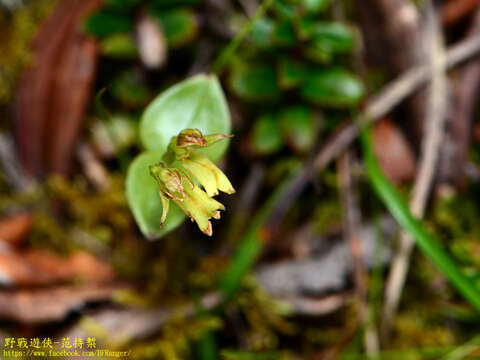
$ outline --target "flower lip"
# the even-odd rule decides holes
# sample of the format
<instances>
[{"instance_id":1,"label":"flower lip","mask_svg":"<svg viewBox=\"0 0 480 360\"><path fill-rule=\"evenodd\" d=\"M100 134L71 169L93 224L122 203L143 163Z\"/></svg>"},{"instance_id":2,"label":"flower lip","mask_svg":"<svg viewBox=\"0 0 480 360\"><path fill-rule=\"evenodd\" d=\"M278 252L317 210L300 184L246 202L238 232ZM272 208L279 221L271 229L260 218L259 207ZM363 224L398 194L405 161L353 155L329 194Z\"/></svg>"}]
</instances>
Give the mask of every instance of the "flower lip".
<instances>
[{"instance_id":1,"label":"flower lip","mask_svg":"<svg viewBox=\"0 0 480 360\"><path fill-rule=\"evenodd\" d=\"M177 147L182 148L193 146L198 147L207 147L221 140L228 138L231 138L235 135L215 134L204 136L199 129L185 129L175 138L176 140L174 141Z\"/></svg>"},{"instance_id":2,"label":"flower lip","mask_svg":"<svg viewBox=\"0 0 480 360\"><path fill-rule=\"evenodd\" d=\"M196 146L204 147L207 146L207 142L200 130L196 129L187 129L180 132L180 133L177 137L177 146L181 147Z\"/></svg>"}]
</instances>

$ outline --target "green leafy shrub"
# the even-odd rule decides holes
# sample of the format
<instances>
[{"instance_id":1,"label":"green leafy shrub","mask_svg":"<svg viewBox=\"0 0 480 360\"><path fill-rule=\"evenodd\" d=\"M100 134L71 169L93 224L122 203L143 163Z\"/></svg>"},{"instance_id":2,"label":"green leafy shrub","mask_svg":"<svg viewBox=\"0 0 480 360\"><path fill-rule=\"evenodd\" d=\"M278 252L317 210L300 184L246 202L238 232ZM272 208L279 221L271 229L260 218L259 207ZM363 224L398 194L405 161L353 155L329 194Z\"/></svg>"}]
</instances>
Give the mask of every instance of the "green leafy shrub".
<instances>
[{"instance_id":1,"label":"green leafy shrub","mask_svg":"<svg viewBox=\"0 0 480 360\"><path fill-rule=\"evenodd\" d=\"M249 140L249 147L252 153L258 155L269 155L277 152L287 145L296 152L305 153L313 146L319 125L319 118L318 114L346 109L356 106L363 99L364 89L360 79L349 70L355 45L355 32L350 26L336 21L332 21L328 11L330 1L318 0L277 0L268 14L255 23L243 51L231 62L228 84L232 93L247 104L251 104L253 115L256 119L251 129Z\"/></svg>"}]
</instances>

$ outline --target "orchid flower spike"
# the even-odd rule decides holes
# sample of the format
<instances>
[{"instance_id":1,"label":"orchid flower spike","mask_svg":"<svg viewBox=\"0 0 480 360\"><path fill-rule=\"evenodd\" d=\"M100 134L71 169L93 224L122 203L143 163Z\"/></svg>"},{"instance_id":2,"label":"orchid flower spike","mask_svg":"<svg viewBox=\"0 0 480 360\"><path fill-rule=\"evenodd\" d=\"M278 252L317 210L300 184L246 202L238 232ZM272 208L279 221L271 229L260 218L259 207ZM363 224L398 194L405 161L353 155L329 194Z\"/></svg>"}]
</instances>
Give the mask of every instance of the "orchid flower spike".
<instances>
[{"instance_id":1,"label":"orchid flower spike","mask_svg":"<svg viewBox=\"0 0 480 360\"><path fill-rule=\"evenodd\" d=\"M212 235L212 226L210 222L210 218L220 219L220 210L225 210L224 205L212 198L218 194L219 190L229 194L235 193L234 188L224 173L204 155L195 149L206 147L231 136L220 134L203 136L199 129L184 129L178 136L173 137L163 158L164 161L150 167L150 172L159 185L159 192L163 209L160 221L161 227L164 223L169 209L169 203L171 199L189 216L191 220L196 222L201 231L210 236ZM202 185L203 190L196 184Z\"/></svg>"}]
</instances>

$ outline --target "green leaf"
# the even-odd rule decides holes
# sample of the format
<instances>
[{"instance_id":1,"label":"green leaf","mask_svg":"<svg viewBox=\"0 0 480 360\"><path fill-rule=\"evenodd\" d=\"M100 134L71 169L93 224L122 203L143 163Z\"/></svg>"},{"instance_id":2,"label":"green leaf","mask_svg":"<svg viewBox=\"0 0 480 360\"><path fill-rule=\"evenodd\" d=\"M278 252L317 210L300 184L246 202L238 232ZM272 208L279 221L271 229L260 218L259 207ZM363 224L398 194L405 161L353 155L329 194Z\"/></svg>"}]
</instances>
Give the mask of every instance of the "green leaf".
<instances>
[{"instance_id":1,"label":"green leaf","mask_svg":"<svg viewBox=\"0 0 480 360\"><path fill-rule=\"evenodd\" d=\"M250 138L250 147L252 152L259 155L269 155L281 149L283 145L283 141L281 132L275 116L271 114L267 114L260 117L255 121Z\"/></svg>"},{"instance_id":2,"label":"green leaf","mask_svg":"<svg viewBox=\"0 0 480 360\"><path fill-rule=\"evenodd\" d=\"M314 71L307 76L301 88L301 96L305 99L319 105L336 108L343 107L348 107L356 105L362 98L364 94L364 87L358 78L353 74L343 68L337 67Z\"/></svg>"},{"instance_id":3,"label":"green leaf","mask_svg":"<svg viewBox=\"0 0 480 360\"><path fill-rule=\"evenodd\" d=\"M155 239L165 235L174 229L182 223L186 217L184 213L172 202L164 225L160 228L160 221L162 213L162 207L159 195L158 185L154 178L150 175L149 166L159 162L162 158L163 152L159 151L150 151L141 153L131 164L128 169L126 181L126 190L127 198L135 219L140 229L145 236L150 239Z\"/></svg>"},{"instance_id":4,"label":"green leaf","mask_svg":"<svg viewBox=\"0 0 480 360\"><path fill-rule=\"evenodd\" d=\"M305 68L302 63L293 59L287 57L283 57L279 62L278 67L278 77L279 85L284 89L289 89L294 88L298 86L302 83L304 78L306 74Z\"/></svg>"},{"instance_id":5,"label":"green leaf","mask_svg":"<svg viewBox=\"0 0 480 360\"><path fill-rule=\"evenodd\" d=\"M145 149L165 152L172 137L177 135L182 130L188 128L197 128L205 135L216 134L229 134L231 130L231 120L223 92L216 77L212 75L198 75L181 82L171 87L159 95L146 109L142 116L140 127L140 137ZM221 158L228 146L228 140L224 140L204 149L200 150L211 160L215 162Z\"/></svg>"},{"instance_id":6,"label":"green leaf","mask_svg":"<svg viewBox=\"0 0 480 360\"><path fill-rule=\"evenodd\" d=\"M167 40L168 46L173 48L180 47L191 42L195 37L198 31L198 26L195 14L191 9L185 8L181 8L179 9L174 9L166 11L154 11L153 14L160 22Z\"/></svg>"},{"instance_id":7,"label":"green leaf","mask_svg":"<svg viewBox=\"0 0 480 360\"><path fill-rule=\"evenodd\" d=\"M302 0L302 8L307 12L313 14L317 14L325 10L330 4L331 0Z\"/></svg>"},{"instance_id":8,"label":"green leaf","mask_svg":"<svg viewBox=\"0 0 480 360\"><path fill-rule=\"evenodd\" d=\"M277 100L281 95L281 91L277 84L276 74L274 68L266 64L251 64L241 64L233 67L229 80L230 87L233 93L240 98L247 101L257 102Z\"/></svg>"},{"instance_id":9,"label":"green leaf","mask_svg":"<svg viewBox=\"0 0 480 360\"><path fill-rule=\"evenodd\" d=\"M311 41L305 50L305 55L313 60L316 60L322 62L330 61L334 54L347 54L354 50L355 39L353 31L347 26L343 24L335 22L331 23L320 23L315 26Z\"/></svg>"},{"instance_id":10,"label":"green leaf","mask_svg":"<svg viewBox=\"0 0 480 360\"><path fill-rule=\"evenodd\" d=\"M138 73L131 71L126 71L121 73L112 81L111 88L111 95L124 105L135 108L136 107L144 107L152 97L151 91L143 84Z\"/></svg>"},{"instance_id":11,"label":"green leaf","mask_svg":"<svg viewBox=\"0 0 480 360\"><path fill-rule=\"evenodd\" d=\"M461 271L459 267L444 249L441 243L426 230L426 226L414 217L405 204L396 188L392 185L381 170L373 150L371 136L369 128L363 128L361 136L364 154L364 162L367 174L372 185L375 191L400 226L412 236L420 249L439 269L447 278L463 297L466 300L480 313L480 293L479 289L474 282Z\"/></svg>"},{"instance_id":12,"label":"green leaf","mask_svg":"<svg viewBox=\"0 0 480 360\"><path fill-rule=\"evenodd\" d=\"M252 43L258 46L263 48L268 47L272 45L273 34L275 30L275 22L268 18L262 18L254 23L250 35L250 39Z\"/></svg>"},{"instance_id":13,"label":"green leaf","mask_svg":"<svg viewBox=\"0 0 480 360\"><path fill-rule=\"evenodd\" d=\"M133 22L131 18L126 15L121 14L105 10L101 10L88 17L85 23L85 28L86 32L98 38L103 38L109 35L117 33L128 32L133 28Z\"/></svg>"},{"instance_id":14,"label":"green leaf","mask_svg":"<svg viewBox=\"0 0 480 360\"><path fill-rule=\"evenodd\" d=\"M91 126L92 138L96 148L100 150L103 153L112 153L114 154L138 142L138 122L128 116L119 114L114 114L106 121L97 121Z\"/></svg>"},{"instance_id":15,"label":"green leaf","mask_svg":"<svg viewBox=\"0 0 480 360\"><path fill-rule=\"evenodd\" d=\"M278 17L285 19L292 19L298 15L298 7L290 1L286 0L276 0L274 3L273 7L273 11L275 12Z\"/></svg>"},{"instance_id":16,"label":"green leaf","mask_svg":"<svg viewBox=\"0 0 480 360\"><path fill-rule=\"evenodd\" d=\"M292 23L289 21L284 21L277 24L273 36L274 43L279 46L286 47L294 46L297 42L297 40L293 27Z\"/></svg>"},{"instance_id":17,"label":"green leaf","mask_svg":"<svg viewBox=\"0 0 480 360\"><path fill-rule=\"evenodd\" d=\"M279 124L282 132L288 144L292 146L296 151L303 152L310 150L314 143L316 132L315 119L314 112L308 107L299 105L290 107L282 111L279 115Z\"/></svg>"},{"instance_id":18,"label":"green leaf","mask_svg":"<svg viewBox=\"0 0 480 360\"><path fill-rule=\"evenodd\" d=\"M315 31L316 26L318 20L314 17L302 17L296 21L294 21L295 30L298 37L302 40L307 40L311 38Z\"/></svg>"},{"instance_id":19,"label":"green leaf","mask_svg":"<svg viewBox=\"0 0 480 360\"><path fill-rule=\"evenodd\" d=\"M135 41L130 34L124 33L119 33L110 35L103 39L100 43L100 48L102 55L114 58L123 59L133 59L137 57L138 53Z\"/></svg>"}]
</instances>

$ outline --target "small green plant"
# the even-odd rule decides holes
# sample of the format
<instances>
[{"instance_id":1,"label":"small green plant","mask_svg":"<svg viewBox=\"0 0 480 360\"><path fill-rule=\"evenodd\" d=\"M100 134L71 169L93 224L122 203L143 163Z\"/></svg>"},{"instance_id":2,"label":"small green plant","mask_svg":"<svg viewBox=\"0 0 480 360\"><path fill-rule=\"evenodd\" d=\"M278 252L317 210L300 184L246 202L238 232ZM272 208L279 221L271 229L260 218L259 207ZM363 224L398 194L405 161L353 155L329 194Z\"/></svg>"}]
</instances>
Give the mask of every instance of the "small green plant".
<instances>
[{"instance_id":1,"label":"small green plant","mask_svg":"<svg viewBox=\"0 0 480 360\"><path fill-rule=\"evenodd\" d=\"M210 236L212 235L212 226L208 219L213 218L220 219L220 211L226 208L220 203L212 198L218 194L218 190L231 194L235 192L234 188L223 172L204 155L194 149L207 147L230 136L220 134L205 136L197 129L185 129L177 136L172 138L167 151L162 158L163 162L150 166L150 173L159 184L162 207L160 226L164 224L168 212L170 200L173 200L192 221L196 221L201 231ZM200 189L193 180L198 181L206 191Z\"/></svg>"},{"instance_id":2,"label":"small green plant","mask_svg":"<svg viewBox=\"0 0 480 360\"><path fill-rule=\"evenodd\" d=\"M248 138L248 146L251 154L265 156L275 154L287 146L295 152L303 154L312 149L320 126L320 118L332 120L331 114L339 114L343 110L357 106L364 95L364 87L360 80L351 70L356 37L353 28L345 23L333 20L330 1L320 0L275 0L263 17L253 24L242 51L229 62L228 85L231 93L248 105L263 105L250 107L252 115L255 119Z\"/></svg>"},{"instance_id":3,"label":"small green plant","mask_svg":"<svg viewBox=\"0 0 480 360\"><path fill-rule=\"evenodd\" d=\"M127 198L135 219L144 235L152 239L159 238L175 228L185 220L185 214L195 221L205 234L212 235L210 218L219 218L218 210L223 210L223 205L212 198L219 190L228 193L233 193L234 189L224 174L213 164L224 155L228 145L228 135L220 135L230 133L231 125L230 117L222 90L215 75L199 75L178 83L162 93L147 107L142 116L140 126L140 139L146 151L140 153L128 168L126 183ZM219 134L205 136L202 134ZM199 187L198 183L203 186L204 190Z\"/></svg>"}]
</instances>

